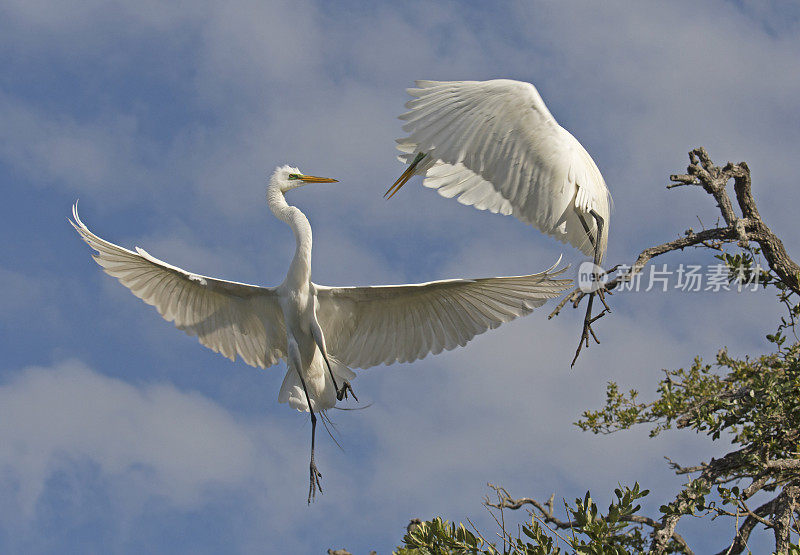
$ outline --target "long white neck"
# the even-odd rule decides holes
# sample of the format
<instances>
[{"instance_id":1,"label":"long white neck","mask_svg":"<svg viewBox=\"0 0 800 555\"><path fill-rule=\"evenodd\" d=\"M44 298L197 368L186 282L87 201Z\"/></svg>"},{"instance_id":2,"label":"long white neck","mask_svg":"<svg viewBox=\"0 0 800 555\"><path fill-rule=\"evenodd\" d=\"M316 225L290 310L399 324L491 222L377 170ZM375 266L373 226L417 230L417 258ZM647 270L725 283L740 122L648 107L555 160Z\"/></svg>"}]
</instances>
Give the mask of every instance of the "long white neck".
<instances>
[{"instance_id":1,"label":"long white neck","mask_svg":"<svg viewBox=\"0 0 800 555\"><path fill-rule=\"evenodd\" d=\"M267 191L268 206L275 216L289 225L294 233L296 241L296 249L294 257L291 263L284 283L295 288L307 286L311 278L312 231L308 220L302 212L297 208L288 204L283 193L278 187L270 186Z\"/></svg>"}]
</instances>

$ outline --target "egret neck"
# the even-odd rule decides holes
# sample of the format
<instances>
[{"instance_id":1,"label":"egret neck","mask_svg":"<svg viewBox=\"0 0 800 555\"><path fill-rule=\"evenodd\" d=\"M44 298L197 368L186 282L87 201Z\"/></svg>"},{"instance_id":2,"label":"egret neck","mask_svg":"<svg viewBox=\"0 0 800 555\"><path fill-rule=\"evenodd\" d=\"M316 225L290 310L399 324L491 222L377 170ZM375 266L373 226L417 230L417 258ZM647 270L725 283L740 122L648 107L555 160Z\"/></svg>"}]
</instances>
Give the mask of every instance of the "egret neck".
<instances>
[{"instance_id":1,"label":"egret neck","mask_svg":"<svg viewBox=\"0 0 800 555\"><path fill-rule=\"evenodd\" d=\"M309 221L300 210L286 202L285 196L278 183L273 181L268 188L267 193L268 206L275 216L289 225L294 234L296 242L296 250L284 283L289 289L306 289L310 285L311 274L312 231Z\"/></svg>"}]
</instances>

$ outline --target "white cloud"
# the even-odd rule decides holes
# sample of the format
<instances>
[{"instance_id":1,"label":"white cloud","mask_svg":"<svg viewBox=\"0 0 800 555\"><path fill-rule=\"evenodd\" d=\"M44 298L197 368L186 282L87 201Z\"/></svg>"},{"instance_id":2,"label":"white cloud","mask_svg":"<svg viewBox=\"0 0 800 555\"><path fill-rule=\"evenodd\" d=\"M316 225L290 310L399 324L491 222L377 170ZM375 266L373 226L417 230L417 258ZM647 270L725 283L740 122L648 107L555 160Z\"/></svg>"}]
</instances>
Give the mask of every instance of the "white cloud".
<instances>
[{"instance_id":1,"label":"white cloud","mask_svg":"<svg viewBox=\"0 0 800 555\"><path fill-rule=\"evenodd\" d=\"M252 478L258 450L249 430L212 401L190 392L182 392L166 384L138 387L93 371L79 362L65 362L50 368L34 367L25 369L0 388L0 464L4 484L18 484L14 490L5 489L2 505L6 514L16 508L25 517L32 518L51 477L74 461L96 464L101 477L114 483L114 490L127 501L158 496L183 509L199 507L205 492L214 487L238 488Z\"/></svg>"},{"instance_id":2,"label":"white cloud","mask_svg":"<svg viewBox=\"0 0 800 555\"><path fill-rule=\"evenodd\" d=\"M137 132L135 119L129 116L114 115L87 122L79 121L67 114L52 114L0 91L0 118L5 123L0 130L0 159L33 182L56 182L74 192L88 192L100 198L132 201L140 192L137 188L148 182L148 172L138 159L147 148L147 143Z\"/></svg>"},{"instance_id":3,"label":"white cloud","mask_svg":"<svg viewBox=\"0 0 800 555\"><path fill-rule=\"evenodd\" d=\"M59 279L53 274L44 274L37 270L26 268L21 271L0 266L0 314L4 315L2 324L7 329L26 330L36 334L49 332L65 324L63 309L59 302L63 295L80 295L75 289L73 279Z\"/></svg>"},{"instance_id":4,"label":"white cloud","mask_svg":"<svg viewBox=\"0 0 800 555\"><path fill-rule=\"evenodd\" d=\"M269 97L276 87L290 89L294 86L300 87L303 83L312 84L324 51L322 28L313 3L282 0L266 4L252 0L241 0L236 2L210 5L210 10L199 10L203 43L203 51L198 64L201 69L198 86L205 100L217 109L222 108L245 116L256 102L272 103ZM243 99L247 99L246 103L239 103Z\"/></svg>"},{"instance_id":5,"label":"white cloud","mask_svg":"<svg viewBox=\"0 0 800 555\"><path fill-rule=\"evenodd\" d=\"M13 316L18 317L35 308L40 309L39 298L43 291L42 283L19 272L0 267L0 312L7 316Z\"/></svg>"}]
</instances>

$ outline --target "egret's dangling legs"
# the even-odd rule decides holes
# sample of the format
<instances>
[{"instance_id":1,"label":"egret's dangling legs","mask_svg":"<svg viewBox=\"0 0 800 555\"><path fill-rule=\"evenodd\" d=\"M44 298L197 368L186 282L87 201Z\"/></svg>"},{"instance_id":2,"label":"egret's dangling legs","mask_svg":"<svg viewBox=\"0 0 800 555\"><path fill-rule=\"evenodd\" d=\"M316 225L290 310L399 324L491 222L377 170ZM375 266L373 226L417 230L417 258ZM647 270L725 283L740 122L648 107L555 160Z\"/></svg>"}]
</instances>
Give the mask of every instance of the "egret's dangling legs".
<instances>
[{"instance_id":1,"label":"egret's dangling legs","mask_svg":"<svg viewBox=\"0 0 800 555\"><path fill-rule=\"evenodd\" d=\"M347 396L348 389L355 400L358 401L350 383L345 379L341 389L339 388L327 355L327 351L325 343L324 335L318 322L315 317L311 324L311 330L312 336L323 357L331 377L334 388L336 391L336 399L340 401L348 397Z\"/></svg>"},{"instance_id":2,"label":"egret's dangling legs","mask_svg":"<svg viewBox=\"0 0 800 555\"><path fill-rule=\"evenodd\" d=\"M298 372L304 391L309 408L310 415L312 426L311 455L310 462L310 483L308 499L308 505L315 497L317 487L321 493L323 493L320 482L321 474L317 469L314 458L315 444L315 430L317 418L311 405L311 402L305 381L300 373Z\"/></svg>"},{"instance_id":3,"label":"egret's dangling legs","mask_svg":"<svg viewBox=\"0 0 800 555\"><path fill-rule=\"evenodd\" d=\"M600 258L600 239L602 236L604 225L604 220L593 208L589 212L595 220L597 227L597 236L595 237L592 233L590 228L583 215L576 208L576 212L581 223L590 242L594 248L594 256L593 263L597 266L599 266Z\"/></svg>"},{"instance_id":4,"label":"egret's dangling legs","mask_svg":"<svg viewBox=\"0 0 800 555\"><path fill-rule=\"evenodd\" d=\"M604 220L594 209L590 209L590 213L595 219L597 227L597 238L594 245L595 249L594 264L599 269L600 257L601 239L603 236L603 231L605 223ZM604 290L601 286L597 291L598 296L603 304L606 311L610 312L610 309L606 303ZM599 280L600 276L598 274L597 279Z\"/></svg>"},{"instance_id":5,"label":"egret's dangling legs","mask_svg":"<svg viewBox=\"0 0 800 555\"><path fill-rule=\"evenodd\" d=\"M576 210L578 218L581 223L584 230L591 244L595 249L595 260L597 257L597 242L594 237L588 224L583 216L580 212Z\"/></svg>"},{"instance_id":6,"label":"egret's dangling legs","mask_svg":"<svg viewBox=\"0 0 800 555\"><path fill-rule=\"evenodd\" d=\"M583 328L578 347L575 355L570 366L574 366L583 345L589 346L589 334L599 345L599 341L591 328L591 324L610 310L604 298L604 293L602 288L599 284L600 274L598 274L600 258L601 239L603 234L604 220L594 209L590 209L590 213L595 220L597 229L597 235L593 236L589 227L582 214L578 211L578 217L594 249L593 267L593 279L598 285L598 290L590 292L585 315ZM593 300L596 293L604 306L604 310L594 318L592 314Z\"/></svg>"},{"instance_id":7,"label":"egret's dangling legs","mask_svg":"<svg viewBox=\"0 0 800 555\"><path fill-rule=\"evenodd\" d=\"M595 249L594 264L599 266L600 258L600 245L601 239L603 235L604 219L600 216L598 212L591 208L590 213L596 221L597 229L597 237L594 244Z\"/></svg>"},{"instance_id":8,"label":"egret's dangling legs","mask_svg":"<svg viewBox=\"0 0 800 555\"><path fill-rule=\"evenodd\" d=\"M308 498L308 505L314 499L317 487L322 494L322 490L320 482L321 474L316 467L314 454L315 452L315 432L317 419L313 409L306 383L301 372L302 362L298 346L295 341L291 340L287 344L288 358L287 362L293 366L300 379L307 402L311 420L312 429L310 468L310 482Z\"/></svg>"}]
</instances>

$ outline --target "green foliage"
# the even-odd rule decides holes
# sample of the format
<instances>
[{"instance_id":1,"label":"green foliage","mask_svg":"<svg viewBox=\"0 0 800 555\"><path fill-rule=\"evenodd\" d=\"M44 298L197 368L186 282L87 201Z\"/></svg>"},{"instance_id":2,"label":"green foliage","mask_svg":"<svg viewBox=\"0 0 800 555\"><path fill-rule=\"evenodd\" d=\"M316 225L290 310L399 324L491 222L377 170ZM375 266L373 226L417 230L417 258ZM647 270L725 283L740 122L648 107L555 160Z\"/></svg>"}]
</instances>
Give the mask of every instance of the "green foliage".
<instances>
[{"instance_id":1,"label":"green foliage","mask_svg":"<svg viewBox=\"0 0 800 555\"><path fill-rule=\"evenodd\" d=\"M586 410L575 425L596 434L608 434L643 424L651 425L651 438L668 429L690 429L715 441L723 438L735 448L725 456L691 468L674 467L681 474L695 474L673 500L660 506L661 517L657 520L640 515L637 501L649 493L637 484L632 488L616 488L615 498L603 516L589 493L565 506L567 521L562 521L533 500L514 501L501 489L496 489L501 502L517 507L528 502L535 507L529 522L521 525L515 537L503 529L498 534L505 540L502 547L485 541L481 536L437 518L407 535L397 553L403 555L464 553L546 555L561 553L561 545L569 552L582 555L644 553L649 551L652 531L664 528L662 523L688 514L703 518L735 518L735 527L755 509L746 505L756 491L783 492L800 484L796 462L800 454L800 344L796 332L800 309L796 294L772 273L761 269L755 262L758 248L733 255L724 253L717 257L728 265L730 282L776 288L778 302L787 310L773 333L765 336L774 348L773 352L753 358L734 358L723 348L710 364L697 357L689 367L665 371L652 402L641 401L637 390L623 391L614 381L607 384L605 406L598 410ZM680 537L674 534L666 545L659 546L659 553L688 553L688 547ZM797 537L798 527L794 519L787 532ZM784 553L800 555L800 548L793 544Z\"/></svg>"},{"instance_id":2,"label":"green foliage","mask_svg":"<svg viewBox=\"0 0 800 555\"><path fill-rule=\"evenodd\" d=\"M778 348L775 353L761 356L753 360L732 358L724 349L718 353L714 365L704 363L699 357L688 369L669 370L657 386L658 397L650 403L639 402L635 390L623 394L615 383L610 382L607 387L605 408L595 411L584 411L582 419L576 423L581 429L598 433L609 433L643 423L655 424L651 431L651 437L673 427L694 429L716 440L723 435L743 448L742 470L757 471L765 459L794 458L800 449L800 343L784 347L782 337L770 335L770 339Z\"/></svg>"},{"instance_id":3,"label":"green foliage","mask_svg":"<svg viewBox=\"0 0 800 555\"><path fill-rule=\"evenodd\" d=\"M569 509L574 527L571 531L587 537L583 538L574 537L567 540L574 552L583 555L622 555L632 552L636 553L644 551L646 538L641 534L641 525L631 521L640 508L636 501L648 495L649 490L641 490L637 481L632 489L625 487L624 491L618 487L614 492L616 499L612 502L606 515L598 515L598 508L587 490L583 499L576 498L574 509Z\"/></svg>"},{"instance_id":4,"label":"green foliage","mask_svg":"<svg viewBox=\"0 0 800 555\"><path fill-rule=\"evenodd\" d=\"M583 498L577 498L572 506L568 506L569 524L568 530L559 534L547 524L542 525L543 517L532 513L530 521L522 525L518 537L513 537L502 530L506 543L502 550L495 544L489 543L467 530L463 524L455 525L438 517L422 523L404 537L404 544L394 552L399 555L483 554L488 555L512 554L527 555L557 555L563 552L556 542L558 538L574 553L582 555L624 555L630 553L644 553L647 537L642 533L641 524L633 521L640 507L636 502L650 493L636 483L633 488L619 486L614 492L615 498L605 515L599 514L598 507L588 491Z\"/></svg>"},{"instance_id":5,"label":"green foliage","mask_svg":"<svg viewBox=\"0 0 800 555\"><path fill-rule=\"evenodd\" d=\"M488 544L468 530L463 524L456 525L437 517L432 520L420 523L407 533L403 539L404 545L395 552L399 555L429 555L452 554L479 554L494 555L499 553L492 544Z\"/></svg>"}]
</instances>

